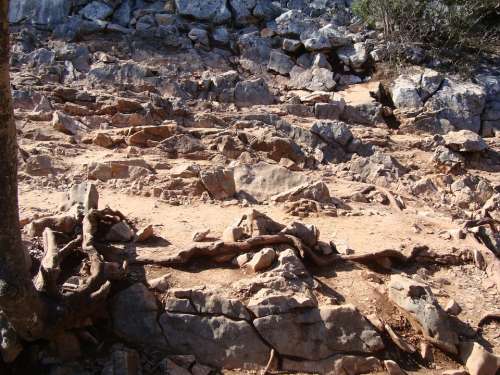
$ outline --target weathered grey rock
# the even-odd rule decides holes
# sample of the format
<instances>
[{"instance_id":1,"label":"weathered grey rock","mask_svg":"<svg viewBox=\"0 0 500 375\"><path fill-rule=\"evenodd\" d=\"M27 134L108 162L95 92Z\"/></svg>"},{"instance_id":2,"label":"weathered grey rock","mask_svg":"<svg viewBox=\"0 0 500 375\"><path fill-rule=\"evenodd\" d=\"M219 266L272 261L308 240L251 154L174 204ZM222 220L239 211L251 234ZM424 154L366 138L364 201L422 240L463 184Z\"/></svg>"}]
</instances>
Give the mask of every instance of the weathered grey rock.
<instances>
[{"instance_id":1,"label":"weathered grey rock","mask_svg":"<svg viewBox=\"0 0 500 375\"><path fill-rule=\"evenodd\" d=\"M389 155L380 152L376 152L370 157L357 158L352 161L350 167L350 172L360 177L360 181L387 186L392 182L397 181L401 176L409 171L395 159Z\"/></svg>"},{"instance_id":2,"label":"weathered grey rock","mask_svg":"<svg viewBox=\"0 0 500 375\"><path fill-rule=\"evenodd\" d=\"M83 133L89 131L88 127L79 121L68 115L67 115L60 111L55 111L53 114L52 125L55 129L67 134L72 135L78 135Z\"/></svg>"},{"instance_id":3,"label":"weathered grey rock","mask_svg":"<svg viewBox=\"0 0 500 375\"><path fill-rule=\"evenodd\" d=\"M460 350L459 354L460 358L465 365L470 375L496 375L500 369L500 356L498 356L485 350L480 344L473 342L465 342L460 342Z\"/></svg>"},{"instance_id":4,"label":"weathered grey rock","mask_svg":"<svg viewBox=\"0 0 500 375\"><path fill-rule=\"evenodd\" d=\"M337 101L328 103L316 103L314 107L314 111L316 118L330 120L338 120L342 115L345 108L345 103L342 99L341 101Z\"/></svg>"},{"instance_id":5,"label":"weathered grey rock","mask_svg":"<svg viewBox=\"0 0 500 375\"><path fill-rule=\"evenodd\" d=\"M113 325L113 329L116 335L127 341L137 345L148 347L155 347L159 349L165 349L167 344L165 338L158 322L158 306L155 296L141 283L137 283L118 293L113 300L111 306L111 312Z\"/></svg>"},{"instance_id":6,"label":"weathered grey rock","mask_svg":"<svg viewBox=\"0 0 500 375\"><path fill-rule=\"evenodd\" d=\"M257 79L238 82L236 85L234 95L236 104L243 107L257 105L266 105L274 103L274 97L270 92L268 87L265 81L261 78Z\"/></svg>"},{"instance_id":7,"label":"weathered grey rock","mask_svg":"<svg viewBox=\"0 0 500 375\"><path fill-rule=\"evenodd\" d=\"M50 174L55 174L56 172L52 163L52 158L48 155L41 155L32 155L25 161L24 168L26 172L31 175L46 176Z\"/></svg>"},{"instance_id":8,"label":"weathered grey rock","mask_svg":"<svg viewBox=\"0 0 500 375\"><path fill-rule=\"evenodd\" d=\"M276 252L271 248L265 248L254 254L251 260L245 264L245 269L249 270L253 272L259 272L264 270L270 267L273 263L276 258Z\"/></svg>"},{"instance_id":9,"label":"weathered grey rock","mask_svg":"<svg viewBox=\"0 0 500 375\"><path fill-rule=\"evenodd\" d=\"M237 299L225 297L220 291L209 289L205 287L196 287L188 289L180 289L182 288L171 289L168 294L168 298L173 297L176 299L187 299L198 314L202 314L223 315L231 319L240 320L245 320L249 321L251 318L243 303Z\"/></svg>"},{"instance_id":10,"label":"weathered grey rock","mask_svg":"<svg viewBox=\"0 0 500 375\"><path fill-rule=\"evenodd\" d=\"M419 93L414 81L409 78L404 76L401 76L396 79L391 88L391 92L392 100L395 106L403 110L421 109L423 106L423 101Z\"/></svg>"},{"instance_id":11,"label":"weathered grey rock","mask_svg":"<svg viewBox=\"0 0 500 375\"><path fill-rule=\"evenodd\" d=\"M106 235L106 240L112 242L126 242L131 241L134 236L134 232L130 227L125 221L121 221L115 224L111 227Z\"/></svg>"},{"instance_id":12,"label":"weathered grey rock","mask_svg":"<svg viewBox=\"0 0 500 375\"><path fill-rule=\"evenodd\" d=\"M432 339L432 343L448 353L458 354L458 336L451 326L447 315L442 309L433 295L429 286L406 277L399 275L392 275L390 280L388 293L389 297L398 307L411 316L411 320L418 323L424 334Z\"/></svg>"},{"instance_id":13,"label":"weathered grey rock","mask_svg":"<svg viewBox=\"0 0 500 375\"><path fill-rule=\"evenodd\" d=\"M9 3L9 13L8 15L10 23L17 23L27 21L36 24L51 26L54 26L65 22L71 11L71 2L64 0L11 0Z\"/></svg>"},{"instance_id":14,"label":"weathered grey rock","mask_svg":"<svg viewBox=\"0 0 500 375\"><path fill-rule=\"evenodd\" d=\"M276 72L280 74L284 75L288 74L295 65L294 61L287 55L278 51L274 50L270 53L270 57L268 65L268 69Z\"/></svg>"},{"instance_id":15,"label":"weathered grey rock","mask_svg":"<svg viewBox=\"0 0 500 375\"><path fill-rule=\"evenodd\" d=\"M454 151L463 152L479 152L484 150L488 148L486 142L477 134L469 130L460 130L462 131L450 132L443 136L445 146Z\"/></svg>"},{"instance_id":16,"label":"weathered grey rock","mask_svg":"<svg viewBox=\"0 0 500 375\"><path fill-rule=\"evenodd\" d=\"M324 307L316 309L311 309L278 315L273 315L255 319L254 324L260 335L276 349L280 354L310 360L322 360L338 353L348 352L355 353L371 353L376 352L384 348L383 341L375 329L359 312L356 308L351 305Z\"/></svg>"},{"instance_id":17,"label":"weathered grey rock","mask_svg":"<svg viewBox=\"0 0 500 375\"><path fill-rule=\"evenodd\" d=\"M90 20L104 20L110 16L113 12L113 8L109 5L105 3L98 1L92 1L83 8L80 12L82 16Z\"/></svg>"},{"instance_id":18,"label":"weathered grey rock","mask_svg":"<svg viewBox=\"0 0 500 375\"><path fill-rule=\"evenodd\" d=\"M239 197L247 199L254 202L262 202L267 200L284 190L288 190L303 184L307 182L306 177L299 173L293 172L281 166L260 162L253 165L241 165L234 168L234 176L236 193Z\"/></svg>"},{"instance_id":19,"label":"weathered grey rock","mask_svg":"<svg viewBox=\"0 0 500 375\"><path fill-rule=\"evenodd\" d=\"M301 11L297 10L291 10L282 14L275 19L276 25L276 31L279 35L284 36L299 36L306 31L311 32L315 25L313 21L305 16Z\"/></svg>"},{"instance_id":20,"label":"weathered grey rock","mask_svg":"<svg viewBox=\"0 0 500 375\"><path fill-rule=\"evenodd\" d=\"M201 181L207 190L214 199L222 200L224 199L233 197L236 192L235 184L235 180L233 171L220 167L216 167L211 169L200 171L200 177Z\"/></svg>"},{"instance_id":21,"label":"weathered grey rock","mask_svg":"<svg viewBox=\"0 0 500 375\"><path fill-rule=\"evenodd\" d=\"M66 195L62 204L60 208L61 211L68 211L72 207L76 205L78 209L85 213L92 209L98 209L98 204L99 196L96 185L90 182L85 181L78 184L74 184Z\"/></svg>"},{"instance_id":22,"label":"weathered grey rock","mask_svg":"<svg viewBox=\"0 0 500 375\"><path fill-rule=\"evenodd\" d=\"M128 27L132 17L131 16L133 7L133 3L132 0L123 0L116 10L115 10L113 14L112 21L117 24L124 27Z\"/></svg>"},{"instance_id":23,"label":"weathered grey rock","mask_svg":"<svg viewBox=\"0 0 500 375\"><path fill-rule=\"evenodd\" d=\"M444 79L444 77L441 73L431 69L425 69L421 76L416 80L420 82L418 86L420 97L424 102L433 95L434 95L441 86Z\"/></svg>"},{"instance_id":24,"label":"weathered grey rock","mask_svg":"<svg viewBox=\"0 0 500 375\"><path fill-rule=\"evenodd\" d=\"M263 342L249 323L243 320L232 320L223 316L202 316L187 314L167 313L160 316L160 323L173 351L180 354L193 354L199 362L220 368L260 368L266 364L269 356L270 349Z\"/></svg>"},{"instance_id":25,"label":"weathered grey rock","mask_svg":"<svg viewBox=\"0 0 500 375\"><path fill-rule=\"evenodd\" d=\"M346 146L353 138L352 133L346 124L340 121L316 121L311 128L312 133L316 134L324 140L329 143L336 143L342 146Z\"/></svg>"},{"instance_id":26,"label":"weathered grey rock","mask_svg":"<svg viewBox=\"0 0 500 375\"><path fill-rule=\"evenodd\" d=\"M80 15L76 16L69 16L65 22L57 25L54 29L53 35L58 38L63 39L67 41L74 41L88 35L93 34L105 29L107 26L107 22L104 21L83 19Z\"/></svg>"},{"instance_id":27,"label":"weathered grey rock","mask_svg":"<svg viewBox=\"0 0 500 375\"><path fill-rule=\"evenodd\" d=\"M323 181L319 181L314 183L306 183L275 195L271 199L272 201L279 202L292 202L297 201L301 199L308 199L313 200L324 203L331 203L331 198L328 187Z\"/></svg>"},{"instance_id":28,"label":"weathered grey rock","mask_svg":"<svg viewBox=\"0 0 500 375\"><path fill-rule=\"evenodd\" d=\"M332 67L328 60L327 56L323 53L320 52L318 53L313 54L313 58L312 65L313 67L322 68L329 70L332 70Z\"/></svg>"},{"instance_id":29,"label":"weathered grey rock","mask_svg":"<svg viewBox=\"0 0 500 375\"><path fill-rule=\"evenodd\" d=\"M354 69L354 71L363 71L363 66L367 61L369 57L368 51L364 43L358 42L351 46L349 45L341 48L337 50L337 54L339 58L345 65L349 66Z\"/></svg>"},{"instance_id":30,"label":"weathered grey rock","mask_svg":"<svg viewBox=\"0 0 500 375\"><path fill-rule=\"evenodd\" d=\"M230 41L230 34L226 27L222 26L218 26L220 27L215 28L212 34L212 39L213 39L215 43L222 45L227 45Z\"/></svg>"},{"instance_id":31,"label":"weathered grey rock","mask_svg":"<svg viewBox=\"0 0 500 375\"><path fill-rule=\"evenodd\" d=\"M298 51L301 47L302 45L301 41L292 39L285 38L283 39L282 48L283 50L294 53Z\"/></svg>"},{"instance_id":32,"label":"weathered grey rock","mask_svg":"<svg viewBox=\"0 0 500 375\"><path fill-rule=\"evenodd\" d=\"M426 122L422 125L443 134L455 130L470 130L478 134L481 126L481 115L485 107L486 95L484 88L478 85L467 82L460 82L449 79L445 79L440 90L437 91L433 96L429 98L424 107L426 111L435 112L436 114L435 119L427 124Z\"/></svg>"},{"instance_id":33,"label":"weathered grey rock","mask_svg":"<svg viewBox=\"0 0 500 375\"><path fill-rule=\"evenodd\" d=\"M255 22L255 18L252 13L253 9L256 6L257 2L256 0L229 0L229 3L233 11L234 17L237 24L244 25Z\"/></svg>"},{"instance_id":34,"label":"weathered grey rock","mask_svg":"<svg viewBox=\"0 0 500 375\"><path fill-rule=\"evenodd\" d=\"M200 20L213 22L219 24L226 22L231 18L231 14L228 8L225 0L175 0L176 9L178 14L185 16L190 16Z\"/></svg>"},{"instance_id":35,"label":"weathered grey rock","mask_svg":"<svg viewBox=\"0 0 500 375\"><path fill-rule=\"evenodd\" d=\"M439 146L435 149L432 160L437 163L451 167L464 164L465 160L464 156L459 153L452 150L444 146Z\"/></svg>"},{"instance_id":36,"label":"weathered grey rock","mask_svg":"<svg viewBox=\"0 0 500 375\"><path fill-rule=\"evenodd\" d=\"M245 69L253 73L263 73L267 67L272 49L272 44L270 39L261 37L258 31L244 34L238 38L237 46L240 52L240 65Z\"/></svg>"},{"instance_id":37,"label":"weathered grey rock","mask_svg":"<svg viewBox=\"0 0 500 375\"><path fill-rule=\"evenodd\" d=\"M293 222L282 230L281 233L288 234L296 237L300 239L303 243L312 248L316 247L319 239L320 233L318 228L312 224L306 224L299 222Z\"/></svg>"},{"instance_id":38,"label":"weathered grey rock","mask_svg":"<svg viewBox=\"0 0 500 375\"><path fill-rule=\"evenodd\" d=\"M290 85L297 89L304 89L312 91L331 91L336 85L336 83L333 76L333 72L327 69L314 67L309 69L305 69L298 66L296 66L289 72L290 76Z\"/></svg>"},{"instance_id":39,"label":"weathered grey rock","mask_svg":"<svg viewBox=\"0 0 500 375\"><path fill-rule=\"evenodd\" d=\"M301 39L304 44L305 48L311 51L315 51L328 49L342 47L351 44L351 39L347 37L333 25L329 24L321 28L317 31L312 32L308 36L308 33L304 33L301 35Z\"/></svg>"},{"instance_id":40,"label":"weathered grey rock","mask_svg":"<svg viewBox=\"0 0 500 375\"><path fill-rule=\"evenodd\" d=\"M188 38L195 42L199 43L205 46L209 46L209 38L208 33L205 29L195 27L195 28L191 29L189 33L188 34Z\"/></svg>"},{"instance_id":41,"label":"weathered grey rock","mask_svg":"<svg viewBox=\"0 0 500 375\"><path fill-rule=\"evenodd\" d=\"M381 365L380 360L374 357L367 357L348 355L337 355L326 359L317 361L299 361L292 359L284 358L282 368L286 371L301 373L334 374L353 375L376 372L376 371L381 369Z\"/></svg>"}]
</instances>

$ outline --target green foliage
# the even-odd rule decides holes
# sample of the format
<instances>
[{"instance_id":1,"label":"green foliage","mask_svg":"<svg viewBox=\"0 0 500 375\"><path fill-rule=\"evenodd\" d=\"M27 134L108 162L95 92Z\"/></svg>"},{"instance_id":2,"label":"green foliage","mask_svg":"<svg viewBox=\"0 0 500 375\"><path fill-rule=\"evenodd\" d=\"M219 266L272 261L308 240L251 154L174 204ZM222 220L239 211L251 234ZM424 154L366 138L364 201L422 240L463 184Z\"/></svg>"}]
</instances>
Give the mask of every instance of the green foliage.
<instances>
[{"instance_id":1,"label":"green foliage","mask_svg":"<svg viewBox=\"0 0 500 375\"><path fill-rule=\"evenodd\" d=\"M500 52L500 0L355 0L353 6L353 12L370 26L383 29L387 41L402 45L419 44L440 52L447 52L460 50Z\"/></svg>"}]
</instances>

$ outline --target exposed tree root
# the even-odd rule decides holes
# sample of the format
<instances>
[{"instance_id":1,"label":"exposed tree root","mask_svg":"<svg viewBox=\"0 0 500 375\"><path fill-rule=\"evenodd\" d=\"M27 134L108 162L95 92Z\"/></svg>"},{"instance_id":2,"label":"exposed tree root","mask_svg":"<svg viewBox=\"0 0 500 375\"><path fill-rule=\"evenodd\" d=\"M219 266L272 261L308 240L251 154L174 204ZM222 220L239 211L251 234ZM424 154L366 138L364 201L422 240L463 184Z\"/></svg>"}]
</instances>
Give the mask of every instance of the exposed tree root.
<instances>
[{"instance_id":1,"label":"exposed tree root","mask_svg":"<svg viewBox=\"0 0 500 375\"><path fill-rule=\"evenodd\" d=\"M377 252L359 255L343 255L335 254L327 256L318 254L313 250L307 246L297 237L291 235L281 234L265 235L257 236L238 242L226 242L220 241L208 243L195 243L179 251L166 254L140 255L132 261L132 263L141 264L152 264L165 266L180 265L186 264L195 259L204 258L208 258L212 259L228 255L236 255L257 250L265 246L280 245L289 245L299 252L300 256L311 261L316 265L322 267L332 265L344 261L350 261L360 263L370 263L385 258L392 258L398 261L406 262L409 259L399 251L390 249Z\"/></svg>"}]
</instances>

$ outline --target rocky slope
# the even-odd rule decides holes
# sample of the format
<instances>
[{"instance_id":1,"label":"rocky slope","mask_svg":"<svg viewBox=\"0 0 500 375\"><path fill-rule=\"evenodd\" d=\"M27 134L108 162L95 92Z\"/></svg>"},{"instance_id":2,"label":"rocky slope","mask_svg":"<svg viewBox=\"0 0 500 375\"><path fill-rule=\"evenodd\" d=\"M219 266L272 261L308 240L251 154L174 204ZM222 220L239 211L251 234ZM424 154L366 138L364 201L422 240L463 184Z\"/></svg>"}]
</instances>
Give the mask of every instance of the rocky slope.
<instances>
[{"instance_id":1,"label":"rocky slope","mask_svg":"<svg viewBox=\"0 0 500 375\"><path fill-rule=\"evenodd\" d=\"M104 215L94 241L105 261L125 264L127 275L112 287L107 310L95 315L82 329L63 334L54 343L18 343L7 328L2 330L1 355L12 373L30 373L32 365L49 374L184 374L237 373L254 371L349 374L386 372L390 374L411 373L494 375L500 366L499 308L500 304L500 140L500 71L482 67L470 82L425 66L408 67L397 75L384 75L386 47L378 31L367 29L352 16L349 0L288 1L244 0L109 1L15 0L9 5L12 37L11 73L19 144L20 206L25 239L36 266L43 256L42 238L45 227L55 230L59 248L82 232L82 215L100 208ZM59 282L66 290L77 288L91 271L86 266Z\"/></svg>"}]
</instances>

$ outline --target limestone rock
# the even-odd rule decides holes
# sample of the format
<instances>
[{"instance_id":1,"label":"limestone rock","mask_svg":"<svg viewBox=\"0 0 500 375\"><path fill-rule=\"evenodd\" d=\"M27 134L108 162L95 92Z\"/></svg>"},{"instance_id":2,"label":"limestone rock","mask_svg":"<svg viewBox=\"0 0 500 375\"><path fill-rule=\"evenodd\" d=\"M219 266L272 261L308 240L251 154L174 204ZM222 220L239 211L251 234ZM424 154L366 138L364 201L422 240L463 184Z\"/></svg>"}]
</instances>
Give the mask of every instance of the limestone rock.
<instances>
[{"instance_id":1,"label":"limestone rock","mask_svg":"<svg viewBox=\"0 0 500 375\"><path fill-rule=\"evenodd\" d=\"M214 199L222 200L224 199L233 197L236 192L235 181L234 175L232 170L221 168L223 167L217 167L211 169L200 171L200 179L203 184L207 190Z\"/></svg>"},{"instance_id":2,"label":"limestone rock","mask_svg":"<svg viewBox=\"0 0 500 375\"><path fill-rule=\"evenodd\" d=\"M252 165L242 165L235 167L234 171L235 189L238 196L246 199L252 201L262 202L269 199L273 196L282 192L304 184L308 181L303 175L289 170L281 166L269 164L262 162Z\"/></svg>"},{"instance_id":3,"label":"limestone rock","mask_svg":"<svg viewBox=\"0 0 500 375\"><path fill-rule=\"evenodd\" d=\"M485 350L480 344L473 342L462 342L460 345L460 359L462 360L470 375L493 375L498 374L498 370L500 369L500 357Z\"/></svg>"},{"instance_id":4,"label":"limestone rock","mask_svg":"<svg viewBox=\"0 0 500 375\"><path fill-rule=\"evenodd\" d=\"M197 360L205 364L216 367L229 369L236 368L262 368L267 362L270 350L262 341L249 323L243 320L233 320L223 316L204 316L166 312L160 316L160 323L172 349L179 354L194 354Z\"/></svg>"},{"instance_id":5,"label":"limestone rock","mask_svg":"<svg viewBox=\"0 0 500 375\"><path fill-rule=\"evenodd\" d=\"M118 293L112 302L111 311L114 332L120 337L129 342L145 347L155 347L161 349L166 348L166 341L162 331L158 323L158 305L155 297L142 283L137 283Z\"/></svg>"},{"instance_id":6,"label":"limestone rock","mask_svg":"<svg viewBox=\"0 0 500 375\"><path fill-rule=\"evenodd\" d=\"M432 339L432 343L447 352L457 354L458 337L456 332L452 328L446 314L440 306L433 295L429 286L406 277L399 275L392 275L389 285L389 291L388 295L391 301L404 311L409 314L413 321L416 321L423 331L425 335Z\"/></svg>"},{"instance_id":7,"label":"limestone rock","mask_svg":"<svg viewBox=\"0 0 500 375\"><path fill-rule=\"evenodd\" d=\"M89 131L88 127L79 121L59 111L55 111L53 115L52 122L54 129L58 130L64 133L71 135L77 135Z\"/></svg>"},{"instance_id":8,"label":"limestone rock","mask_svg":"<svg viewBox=\"0 0 500 375\"><path fill-rule=\"evenodd\" d=\"M287 55L278 51L271 51L269 62L267 68L280 74L285 75L289 73L295 64L291 58Z\"/></svg>"},{"instance_id":9,"label":"limestone rock","mask_svg":"<svg viewBox=\"0 0 500 375\"><path fill-rule=\"evenodd\" d=\"M298 186L286 191L273 196L271 200L275 202L294 202L303 199L308 199L324 203L331 203L331 198L330 193L327 185L323 181L319 181L315 183L308 183Z\"/></svg>"},{"instance_id":10,"label":"limestone rock","mask_svg":"<svg viewBox=\"0 0 500 375\"><path fill-rule=\"evenodd\" d=\"M226 22L231 18L231 13L227 7L226 0L175 0L176 9L179 15L195 17L197 20L210 21L219 24Z\"/></svg>"},{"instance_id":11,"label":"limestone rock","mask_svg":"<svg viewBox=\"0 0 500 375\"><path fill-rule=\"evenodd\" d=\"M272 315L256 319L254 325L264 339L272 345L280 354L310 360L318 360L325 359L335 354L344 352L361 353L371 353L376 352L384 348L383 341L374 328L359 312L356 308L350 305L322 307L316 309L311 309L278 315Z\"/></svg>"},{"instance_id":12,"label":"limestone rock","mask_svg":"<svg viewBox=\"0 0 500 375\"><path fill-rule=\"evenodd\" d=\"M454 151L463 152L479 152L489 148L485 142L478 134L473 132L469 130L460 130L462 131L450 132L443 136L444 141L446 146L447 147Z\"/></svg>"},{"instance_id":13,"label":"limestone rock","mask_svg":"<svg viewBox=\"0 0 500 375\"><path fill-rule=\"evenodd\" d=\"M271 248L265 248L254 254L251 260L245 264L245 269L249 270L254 273L262 271L270 267L273 263L276 258L276 252Z\"/></svg>"},{"instance_id":14,"label":"limestone rock","mask_svg":"<svg viewBox=\"0 0 500 375\"><path fill-rule=\"evenodd\" d=\"M245 107L249 106L260 105L266 105L274 103L274 98L270 92L268 87L264 80L261 78L258 79L243 81L237 83L235 89L234 96L235 94L235 103L239 106Z\"/></svg>"}]
</instances>

